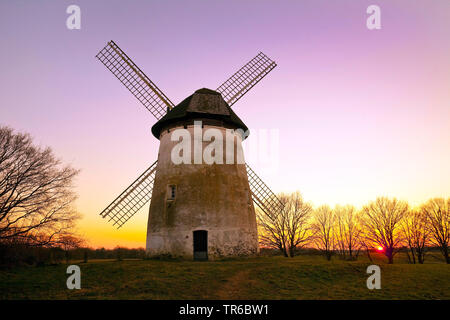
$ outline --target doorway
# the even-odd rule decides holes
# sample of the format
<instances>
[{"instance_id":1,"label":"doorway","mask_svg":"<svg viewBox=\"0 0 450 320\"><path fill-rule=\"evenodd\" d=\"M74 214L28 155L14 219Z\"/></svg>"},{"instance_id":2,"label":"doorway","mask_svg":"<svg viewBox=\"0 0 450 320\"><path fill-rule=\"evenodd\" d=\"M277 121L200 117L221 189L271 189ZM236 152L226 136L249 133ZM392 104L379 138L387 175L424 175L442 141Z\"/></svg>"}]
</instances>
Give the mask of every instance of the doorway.
<instances>
[{"instance_id":1,"label":"doorway","mask_svg":"<svg viewBox=\"0 0 450 320\"><path fill-rule=\"evenodd\" d=\"M198 230L193 232L193 242L194 256L194 260L201 261L209 260L208 259L208 255L207 251L208 243L208 232L205 230Z\"/></svg>"}]
</instances>

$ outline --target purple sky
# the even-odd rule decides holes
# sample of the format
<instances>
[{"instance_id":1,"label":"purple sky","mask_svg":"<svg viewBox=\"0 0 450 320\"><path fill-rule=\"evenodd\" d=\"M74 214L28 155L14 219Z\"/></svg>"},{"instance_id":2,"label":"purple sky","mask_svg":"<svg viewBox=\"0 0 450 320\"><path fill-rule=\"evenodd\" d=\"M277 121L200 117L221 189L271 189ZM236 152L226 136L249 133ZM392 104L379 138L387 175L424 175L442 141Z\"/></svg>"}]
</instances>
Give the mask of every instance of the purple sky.
<instances>
[{"instance_id":1,"label":"purple sky","mask_svg":"<svg viewBox=\"0 0 450 320\"><path fill-rule=\"evenodd\" d=\"M417 204L432 196L450 196L450 0L418 1L409 0L273 1L188 1L4 1L0 2L2 46L0 53L0 81L1 95L0 124L31 133L39 144L51 146L62 160L82 170L77 182L79 194L78 208L85 215L80 227L94 245L144 245L147 215L147 206L118 233L97 214L157 158L158 142L150 133L154 118L94 56L112 38L175 104L200 87L215 88L260 50L278 62L278 67L232 108L255 134L261 129L279 129L279 171L270 173L261 163L250 163L275 192L300 190L306 199L316 204L352 203L359 206L379 195L394 196ZM82 14L82 30L68 30L65 25L67 7L70 3L80 5ZM366 9L371 3L381 6L382 30L369 31L366 27Z\"/></svg>"}]
</instances>

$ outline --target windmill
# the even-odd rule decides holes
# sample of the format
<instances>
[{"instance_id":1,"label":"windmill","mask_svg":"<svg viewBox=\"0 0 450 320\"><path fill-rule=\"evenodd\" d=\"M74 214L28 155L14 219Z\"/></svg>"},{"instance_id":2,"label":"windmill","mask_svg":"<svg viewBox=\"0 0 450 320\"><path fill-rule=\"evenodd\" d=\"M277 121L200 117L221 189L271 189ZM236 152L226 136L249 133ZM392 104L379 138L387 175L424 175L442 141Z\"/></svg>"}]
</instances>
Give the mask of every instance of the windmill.
<instances>
[{"instance_id":1,"label":"windmill","mask_svg":"<svg viewBox=\"0 0 450 320\"><path fill-rule=\"evenodd\" d=\"M267 215L280 210L282 205L277 197L246 163L222 164L174 164L170 157L175 142L171 138L176 129L183 129L189 132L196 130L196 124L201 123L200 130L202 134L212 127L222 132L229 130L234 133L233 140L233 150L241 149L241 143L247 136L238 135L239 129L248 129L231 108L234 104L275 67L276 63L261 52L242 67L215 90L205 88L198 90L175 106L171 101L118 46L112 39L96 56L144 106L158 120L152 128L153 135L160 140L158 159L147 169L109 205L99 214L119 228L146 204L150 202L147 237L147 252L151 255L168 254L176 256L185 256L200 260L221 256L244 255L258 252L257 231L253 201Z\"/></svg>"}]
</instances>

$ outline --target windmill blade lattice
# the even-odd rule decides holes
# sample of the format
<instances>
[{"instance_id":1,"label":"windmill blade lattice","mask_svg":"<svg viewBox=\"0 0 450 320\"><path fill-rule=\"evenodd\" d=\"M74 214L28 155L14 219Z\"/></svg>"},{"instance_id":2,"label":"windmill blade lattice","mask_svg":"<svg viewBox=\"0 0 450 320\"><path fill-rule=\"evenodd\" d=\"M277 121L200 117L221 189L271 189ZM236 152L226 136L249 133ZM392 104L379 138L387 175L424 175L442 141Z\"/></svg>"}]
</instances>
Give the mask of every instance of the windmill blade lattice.
<instances>
[{"instance_id":1,"label":"windmill blade lattice","mask_svg":"<svg viewBox=\"0 0 450 320\"><path fill-rule=\"evenodd\" d=\"M156 160L146 171L142 174L124 191L107 207L99 214L104 218L109 218L109 221L113 221L113 225L117 225L118 229L126 222L149 201L151 200L157 162Z\"/></svg>"},{"instance_id":2,"label":"windmill blade lattice","mask_svg":"<svg viewBox=\"0 0 450 320\"><path fill-rule=\"evenodd\" d=\"M277 64L263 53L261 52L247 63L220 86L215 90L221 93L225 101L231 106L236 102L247 92L271 71Z\"/></svg>"},{"instance_id":3,"label":"windmill blade lattice","mask_svg":"<svg viewBox=\"0 0 450 320\"><path fill-rule=\"evenodd\" d=\"M126 87L158 120L166 114L167 108L171 109L175 106L165 95L113 41L111 40L96 56Z\"/></svg>"},{"instance_id":4,"label":"windmill blade lattice","mask_svg":"<svg viewBox=\"0 0 450 320\"><path fill-rule=\"evenodd\" d=\"M265 214L270 216L279 214L283 210L284 206L277 196L275 194L261 179L250 167L247 163L246 165L247 173L250 189L252 196L253 200L261 209Z\"/></svg>"}]
</instances>

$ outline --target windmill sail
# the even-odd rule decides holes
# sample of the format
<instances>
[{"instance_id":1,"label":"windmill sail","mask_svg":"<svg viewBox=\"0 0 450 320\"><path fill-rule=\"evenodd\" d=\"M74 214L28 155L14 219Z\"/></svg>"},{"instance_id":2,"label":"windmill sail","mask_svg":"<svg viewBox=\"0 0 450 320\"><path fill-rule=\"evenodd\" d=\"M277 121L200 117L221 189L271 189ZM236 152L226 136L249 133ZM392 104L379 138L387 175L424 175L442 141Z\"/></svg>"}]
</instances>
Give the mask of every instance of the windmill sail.
<instances>
[{"instance_id":1,"label":"windmill sail","mask_svg":"<svg viewBox=\"0 0 450 320\"><path fill-rule=\"evenodd\" d=\"M165 95L113 41L111 40L96 56L126 87L158 120L166 114L167 108L171 109L175 106Z\"/></svg>"},{"instance_id":2,"label":"windmill sail","mask_svg":"<svg viewBox=\"0 0 450 320\"><path fill-rule=\"evenodd\" d=\"M150 201L153 189L157 161L156 161L143 173L126 189L107 207L99 214L104 218L109 218L109 221L113 221L113 225L117 225L118 229L126 222L149 201Z\"/></svg>"},{"instance_id":3,"label":"windmill sail","mask_svg":"<svg viewBox=\"0 0 450 320\"><path fill-rule=\"evenodd\" d=\"M275 62L265 55L265 54L261 52L240 69L215 90L221 93L225 101L231 106L263 78L274 68L277 66Z\"/></svg>"},{"instance_id":4,"label":"windmill sail","mask_svg":"<svg viewBox=\"0 0 450 320\"><path fill-rule=\"evenodd\" d=\"M250 167L247 163L246 165L247 173L250 189L252 196L253 200L263 212L267 215L276 215L283 210L284 206L277 196L275 194L260 178Z\"/></svg>"}]
</instances>

